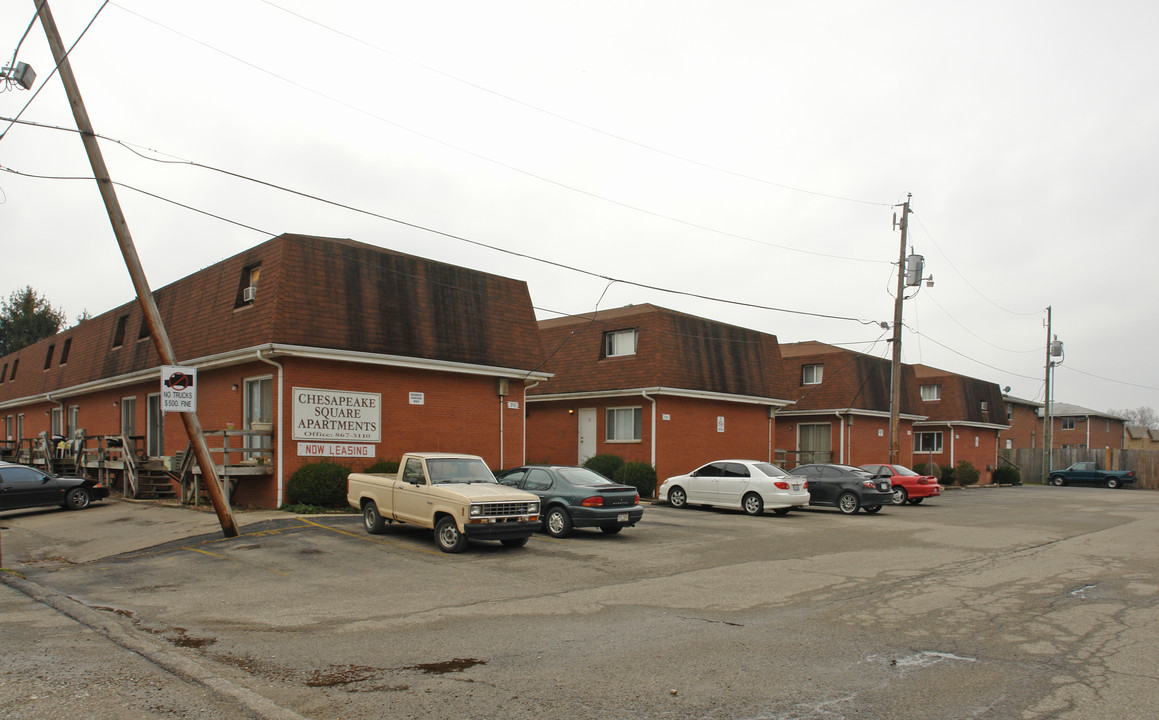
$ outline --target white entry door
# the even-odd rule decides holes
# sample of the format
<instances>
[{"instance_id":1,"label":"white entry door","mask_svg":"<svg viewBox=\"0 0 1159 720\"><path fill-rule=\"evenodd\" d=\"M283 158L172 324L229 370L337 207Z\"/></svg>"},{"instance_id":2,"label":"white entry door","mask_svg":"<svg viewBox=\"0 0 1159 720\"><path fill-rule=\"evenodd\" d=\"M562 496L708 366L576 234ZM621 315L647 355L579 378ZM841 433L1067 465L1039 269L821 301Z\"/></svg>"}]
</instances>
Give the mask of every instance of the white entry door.
<instances>
[{"instance_id":1,"label":"white entry door","mask_svg":"<svg viewBox=\"0 0 1159 720\"><path fill-rule=\"evenodd\" d=\"M596 454L597 444L597 410L593 408L578 410L578 464L582 465L585 461Z\"/></svg>"}]
</instances>

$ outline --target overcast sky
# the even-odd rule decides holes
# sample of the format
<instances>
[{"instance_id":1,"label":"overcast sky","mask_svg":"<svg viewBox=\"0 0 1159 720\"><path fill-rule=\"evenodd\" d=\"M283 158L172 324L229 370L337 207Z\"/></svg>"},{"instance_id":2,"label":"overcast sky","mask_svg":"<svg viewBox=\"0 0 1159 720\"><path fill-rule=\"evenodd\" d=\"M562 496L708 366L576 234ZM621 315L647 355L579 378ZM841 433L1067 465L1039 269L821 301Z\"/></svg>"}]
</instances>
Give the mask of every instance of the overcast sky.
<instances>
[{"instance_id":1,"label":"overcast sky","mask_svg":"<svg viewBox=\"0 0 1159 720\"><path fill-rule=\"evenodd\" d=\"M90 116L103 147L118 193L151 284L155 289L284 232L343 237L527 281L540 319L646 302L774 334L784 343L818 339L886 358L900 236L893 226L895 207L913 193L909 241L936 283L905 302L903 359L993 381L1020 398L1043 400L1047 306L1067 353L1056 373L1055 400L1097 409L1159 407L1155 324L1159 213L1159 5L1153 2L969 2L587 0L580 2L213 0L167 3L99 0L51 1L66 47L97 17L70 56ZM94 182L27 176L92 177L77 134L17 124L0 144L0 294L30 284L69 315L100 314L135 297ZM17 54L39 75L32 89L0 93L0 117L76 129L38 22ZM35 11L33 0L0 3L0 54L7 65ZM356 208L355 212L195 166L155 160L195 162Z\"/></svg>"}]
</instances>

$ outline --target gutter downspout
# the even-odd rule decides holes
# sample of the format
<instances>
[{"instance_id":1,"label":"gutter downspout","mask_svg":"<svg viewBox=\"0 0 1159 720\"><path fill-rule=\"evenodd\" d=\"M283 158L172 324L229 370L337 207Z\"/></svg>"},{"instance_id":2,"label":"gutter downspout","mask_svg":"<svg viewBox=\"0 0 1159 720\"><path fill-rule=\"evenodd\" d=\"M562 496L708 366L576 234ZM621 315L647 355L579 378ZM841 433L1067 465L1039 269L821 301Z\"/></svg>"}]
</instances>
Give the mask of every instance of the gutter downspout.
<instances>
[{"instance_id":1,"label":"gutter downspout","mask_svg":"<svg viewBox=\"0 0 1159 720\"><path fill-rule=\"evenodd\" d=\"M1086 440L1085 444L1087 449L1090 450L1090 434L1091 418L1088 414L1085 419L1086 419Z\"/></svg>"},{"instance_id":2,"label":"gutter downspout","mask_svg":"<svg viewBox=\"0 0 1159 720\"><path fill-rule=\"evenodd\" d=\"M526 419L528 410L527 401L527 394L528 390L533 389L542 383L537 380L529 385L525 385L523 398L522 431L521 465L526 465L527 461L526 450L526 445L527 423Z\"/></svg>"},{"instance_id":3,"label":"gutter downspout","mask_svg":"<svg viewBox=\"0 0 1159 720\"><path fill-rule=\"evenodd\" d=\"M651 464L654 470L656 466L656 452L657 438L656 415L657 402L656 399L648 395L649 390L655 392L658 388L646 389L641 391L642 396L646 399L651 402L651 446L650 450L651 458Z\"/></svg>"},{"instance_id":4,"label":"gutter downspout","mask_svg":"<svg viewBox=\"0 0 1159 720\"><path fill-rule=\"evenodd\" d=\"M839 446L840 450L839 457L839 464L846 464L845 451L845 436L846 430L844 421L842 418L842 411L838 410L834 412L838 419L839 437Z\"/></svg>"},{"instance_id":5,"label":"gutter downspout","mask_svg":"<svg viewBox=\"0 0 1159 720\"><path fill-rule=\"evenodd\" d=\"M284 503L284 421L284 369L281 364L263 356L259 348L256 352L257 358L261 361L274 366L278 369L278 403L277 442L277 471L276 475L277 487L277 507L281 507Z\"/></svg>"}]
</instances>

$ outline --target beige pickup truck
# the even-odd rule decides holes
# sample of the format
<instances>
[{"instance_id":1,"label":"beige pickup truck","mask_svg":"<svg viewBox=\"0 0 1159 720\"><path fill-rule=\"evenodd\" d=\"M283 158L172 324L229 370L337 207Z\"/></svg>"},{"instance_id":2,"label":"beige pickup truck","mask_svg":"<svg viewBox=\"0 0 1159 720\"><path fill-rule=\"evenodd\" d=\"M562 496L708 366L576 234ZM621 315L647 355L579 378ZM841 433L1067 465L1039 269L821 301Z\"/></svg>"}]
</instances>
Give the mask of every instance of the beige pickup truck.
<instances>
[{"instance_id":1,"label":"beige pickup truck","mask_svg":"<svg viewBox=\"0 0 1159 720\"><path fill-rule=\"evenodd\" d=\"M389 522L407 523L433 529L438 547L444 552L455 553L464 550L469 540L498 540L508 547L521 547L539 527L539 500L535 495L499 484L481 457L473 455L446 453L408 453L401 459L397 475L352 473L348 477L348 503L361 510L366 531L371 534L381 534Z\"/></svg>"}]
</instances>

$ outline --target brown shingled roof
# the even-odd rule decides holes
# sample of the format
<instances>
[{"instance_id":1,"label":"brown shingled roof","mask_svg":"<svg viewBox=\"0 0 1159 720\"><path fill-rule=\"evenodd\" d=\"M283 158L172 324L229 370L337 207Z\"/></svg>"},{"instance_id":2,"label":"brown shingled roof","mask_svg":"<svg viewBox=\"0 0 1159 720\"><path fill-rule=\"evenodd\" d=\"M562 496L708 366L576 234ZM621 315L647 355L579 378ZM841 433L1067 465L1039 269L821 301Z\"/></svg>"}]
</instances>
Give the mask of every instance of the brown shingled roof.
<instances>
[{"instance_id":1,"label":"brown shingled roof","mask_svg":"<svg viewBox=\"0 0 1159 720\"><path fill-rule=\"evenodd\" d=\"M348 240L283 234L153 292L179 362L272 343L297 345L526 370L533 370L542 359L537 326L526 283ZM135 300L0 359L10 369L0 387L0 401L30 396L156 367L161 363L150 338L141 336L142 312ZM254 303L241 303L246 269L260 264L261 272ZM49 346L55 354L50 369L43 369ZM59 364L65 342L70 344L67 364ZM123 343L114 348L114 338L123 323ZM12 379L12 365L19 359L19 373Z\"/></svg>"},{"instance_id":2,"label":"brown shingled roof","mask_svg":"<svg viewBox=\"0 0 1159 720\"><path fill-rule=\"evenodd\" d=\"M537 394L602 391L646 387L664 387L777 399L787 398L777 338L771 335L646 304L601 311L593 314L552 319L539 322L544 351L551 356L543 368L556 375L530 392ZM634 356L603 358L604 332L629 329L638 329L638 344Z\"/></svg>"}]
</instances>

